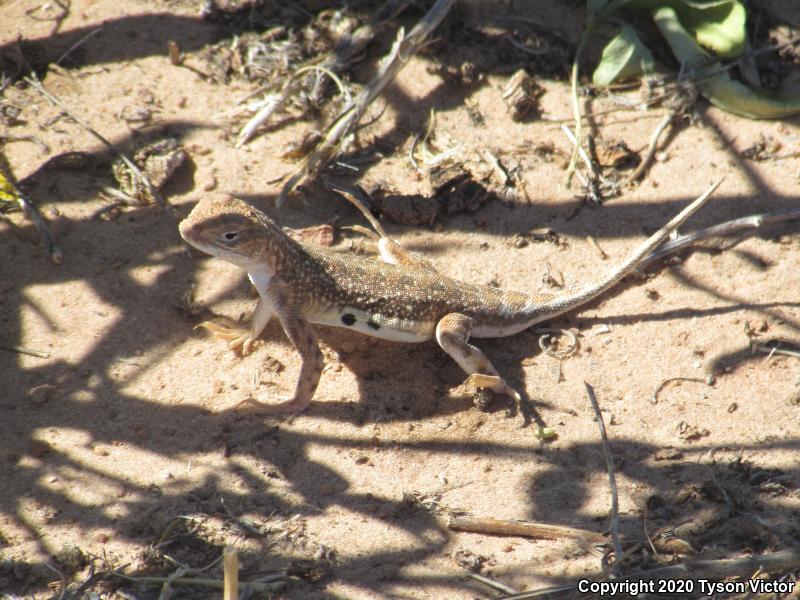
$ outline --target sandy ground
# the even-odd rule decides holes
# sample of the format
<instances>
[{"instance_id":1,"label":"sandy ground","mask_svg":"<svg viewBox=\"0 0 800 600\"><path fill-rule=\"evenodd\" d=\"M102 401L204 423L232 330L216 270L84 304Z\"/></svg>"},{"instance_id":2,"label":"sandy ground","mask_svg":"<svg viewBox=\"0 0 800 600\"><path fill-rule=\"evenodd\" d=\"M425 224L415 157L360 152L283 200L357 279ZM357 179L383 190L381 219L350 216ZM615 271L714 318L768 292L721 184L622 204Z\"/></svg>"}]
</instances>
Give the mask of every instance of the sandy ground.
<instances>
[{"instance_id":1,"label":"sandy ground","mask_svg":"<svg viewBox=\"0 0 800 600\"><path fill-rule=\"evenodd\" d=\"M205 191L235 192L295 228L334 223L341 251L370 251L364 237L340 227L364 222L346 201L304 186L280 212L272 206L283 176L295 167L280 155L320 123L287 119L240 149L233 146L242 119L230 117L236 102L259 86L234 75L226 82L196 73L212 65L203 52L250 27L259 32L289 16L303 27L303 12L244 9L228 19L201 19L196 2L76 0L60 24L51 19L58 7L25 0L0 4L0 55L9 74L22 55L42 72L45 87L122 150L168 135L178 138L190 157L163 190L176 214L151 206L109 208L99 185L112 185L110 151L30 88L18 82L4 91L2 105L21 108L16 122L4 119L4 136L34 136L49 147L18 140L2 146L9 164L48 218L65 258L60 266L48 260L27 220L14 213L0 228L0 591L25 597L57 595L60 570L69 582L86 580L88 559L141 577L208 565L227 543L239 548L244 572L293 569L282 598L474 598L493 593L463 575L469 567L519 590L558 584L575 575L599 576L598 551L570 540L537 540L447 531L448 514L530 520L603 532L608 526L610 495L602 446L583 382L592 383L601 404L616 465L621 529L631 548L649 532L671 531L681 541L654 556L649 548L632 553L631 571L677 560L682 550L706 558L741 557L800 544L800 374L797 357L751 352L751 343L780 339L800 344L800 238L794 223L770 226L723 252L701 248L630 279L603 298L550 324L577 332L581 349L563 361L540 352L535 332L477 343L534 407L534 416L559 434L546 444L499 398L484 412L474 407L458 367L434 344L402 345L375 341L339 329L317 328L327 367L311 408L292 423L261 418L236 405L251 396L267 402L291 391L300 362L276 323L270 324L257 351L242 359L193 327L212 313L238 320L252 311L255 293L237 268L188 250L175 226ZM797 207L799 159L749 161L742 153L765 136L781 142L783 155L798 151L797 121L753 123L698 103L698 121L671 134L644 182L595 208L563 186L568 142L554 121L513 122L501 97L517 62L526 60L457 21L443 43L411 60L373 110L374 123L360 132L350 152L381 146L381 160L359 166L362 184L397 194L431 194L430 184L407 160L414 136L425 134L431 108L437 111L435 134L438 147L486 148L520 179L512 194L495 194L478 210L441 215L434 226L385 223L391 234L456 279L520 290L549 289L546 273L569 284L595 279L718 177L726 179L711 203L687 224L686 231L754 213ZM663 111L608 113L593 122L599 136L642 151ZM541 113L552 120L570 117L569 97L560 58L541 77ZM573 46L584 19L580 7L531 11ZM159 588L115 580L95 588L110 597L158 597ZM458 67L468 59L483 75L472 85L455 84L440 67ZM353 74L355 81L367 80L391 37L387 32ZM40 168L49 158L69 152L87 153L81 168ZM169 63L166 40L177 41L186 58L184 67ZM210 591L177 587L174 598L214 597ZM525 235L541 228L553 230L558 243ZM7 351L16 346L48 353L44 358ZM596 99L594 111L615 107L610 100ZM80 41L57 68L51 65ZM124 119L146 111L150 120ZM402 16L410 26L420 13ZM205 576L220 577L217 564Z\"/></svg>"}]
</instances>

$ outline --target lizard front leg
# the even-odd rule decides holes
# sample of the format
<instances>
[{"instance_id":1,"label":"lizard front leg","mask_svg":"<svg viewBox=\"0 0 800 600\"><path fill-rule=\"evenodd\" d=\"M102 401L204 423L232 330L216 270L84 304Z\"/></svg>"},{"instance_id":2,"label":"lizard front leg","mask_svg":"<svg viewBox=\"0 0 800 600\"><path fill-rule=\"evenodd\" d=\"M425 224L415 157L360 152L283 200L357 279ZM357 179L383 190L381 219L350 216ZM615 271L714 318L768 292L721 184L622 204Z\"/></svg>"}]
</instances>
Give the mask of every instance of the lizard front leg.
<instances>
[{"instance_id":1,"label":"lizard front leg","mask_svg":"<svg viewBox=\"0 0 800 600\"><path fill-rule=\"evenodd\" d=\"M276 404L266 404L256 401L259 407L259 412L266 412L270 414L288 414L293 417L304 411L309 405L317 387L323 369L323 357L312 331L311 326L303 315L288 286L274 278L266 292L266 296L263 301L269 312L277 317L290 341L301 357L301 369L292 398ZM254 325L256 317L254 313Z\"/></svg>"},{"instance_id":2,"label":"lizard front leg","mask_svg":"<svg viewBox=\"0 0 800 600\"><path fill-rule=\"evenodd\" d=\"M473 327L473 321L470 317L457 313L451 313L442 318L438 323L436 330L436 339L442 349L455 360L458 365L468 374L467 385L476 388L487 388L499 393L505 394L513 398L519 406L521 399L520 394L506 383L499 375L496 369L482 351L468 343L469 337Z\"/></svg>"},{"instance_id":3,"label":"lizard front leg","mask_svg":"<svg viewBox=\"0 0 800 600\"><path fill-rule=\"evenodd\" d=\"M240 351L242 356L249 354L255 341L261 334L273 315L270 303L260 297L251 318L251 325L249 333L242 333L239 329L225 327L210 321L201 322L197 327L202 327L211 332L214 336L219 337L228 341L228 346L231 350Z\"/></svg>"}]
</instances>

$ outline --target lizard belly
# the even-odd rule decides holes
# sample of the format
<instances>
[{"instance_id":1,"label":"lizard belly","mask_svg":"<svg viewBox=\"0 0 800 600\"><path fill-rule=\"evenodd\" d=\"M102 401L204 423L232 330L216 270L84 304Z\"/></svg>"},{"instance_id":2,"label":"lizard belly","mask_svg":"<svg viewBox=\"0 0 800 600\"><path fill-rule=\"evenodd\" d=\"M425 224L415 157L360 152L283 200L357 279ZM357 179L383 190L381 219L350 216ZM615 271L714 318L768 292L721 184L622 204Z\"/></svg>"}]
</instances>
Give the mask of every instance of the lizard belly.
<instances>
[{"instance_id":1,"label":"lizard belly","mask_svg":"<svg viewBox=\"0 0 800 600\"><path fill-rule=\"evenodd\" d=\"M339 327L349 329L365 335L389 341L417 343L426 341L433 338L436 325L434 321L422 321L393 317L389 317L346 306L341 308L334 308L307 316L312 323Z\"/></svg>"}]
</instances>

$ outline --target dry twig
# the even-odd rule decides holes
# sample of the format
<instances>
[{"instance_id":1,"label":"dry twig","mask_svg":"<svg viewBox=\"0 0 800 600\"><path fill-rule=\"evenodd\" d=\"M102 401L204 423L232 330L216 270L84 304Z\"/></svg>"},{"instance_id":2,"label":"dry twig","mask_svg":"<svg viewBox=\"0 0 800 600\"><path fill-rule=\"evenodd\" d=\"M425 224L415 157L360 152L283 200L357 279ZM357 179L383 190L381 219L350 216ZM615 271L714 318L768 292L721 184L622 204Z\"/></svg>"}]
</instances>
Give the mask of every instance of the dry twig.
<instances>
[{"instance_id":1,"label":"dry twig","mask_svg":"<svg viewBox=\"0 0 800 600\"><path fill-rule=\"evenodd\" d=\"M492 588L507 594L514 594L518 592L515 589L505 585L497 581L476 573L466 572L464 576L484 584Z\"/></svg>"},{"instance_id":2,"label":"dry twig","mask_svg":"<svg viewBox=\"0 0 800 600\"><path fill-rule=\"evenodd\" d=\"M205 587L220 590L224 590L225 582L221 580L201 578L179 577L163 577L149 576L135 577L126 575L117 571L109 571L108 574L128 581L140 584L167 584ZM285 588L285 574L281 573L277 573L271 576L263 578L261 581L251 582L238 581L237 585L243 587L247 586L252 590L258 592L275 592Z\"/></svg>"},{"instance_id":3,"label":"dry twig","mask_svg":"<svg viewBox=\"0 0 800 600\"><path fill-rule=\"evenodd\" d=\"M686 377L677 376L665 379L660 383L654 391L651 398L651 403L654 405L658 403L658 396L663 389L671 382L680 381L696 382L711 385L714 380L708 378L704 379L700 378Z\"/></svg>"},{"instance_id":4,"label":"dry twig","mask_svg":"<svg viewBox=\"0 0 800 600\"><path fill-rule=\"evenodd\" d=\"M768 355L769 358L776 354L800 358L800 348L795 344L778 339L774 339L760 344L756 344L752 347L753 352L760 352ZM786 347L782 348L780 344L784 344Z\"/></svg>"},{"instance_id":5,"label":"dry twig","mask_svg":"<svg viewBox=\"0 0 800 600\"><path fill-rule=\"evenodd\" d=\"M464 516L450 517L447 524L449 529L453 530L496 535L517 536L554 540L561 539L585 540L591 543L600 544L607 542L606 537L601 533L575 528L523 521Z\"/></svg>"},{"instance_id":6,"label":"dry twig","mask_svg":"<svg viewBox=\"0 0 800 600\"><path fill-rule=\"evenodd\" d=\"M36 357L47 359L52 355L50 353L26 348L16 345L8 346L0 345L0 350L3 350Z\"/></svg>"},{"instance_id":7,"label":"dry twig","mask_svg":"<svg viewBox=\"0 0 800 600\"><path fill-rule=\"evenodd\" d=\"M565 329L560 330L549 328L538 328L533 332L536 334L541 334L538 340L538 344L541 351L557 359L564 359L570 356L576 352L578 348L578 342L577 335L572 331ZM570 345L564 349L554 349L551 344L547 344L547 340L554 335L563 336L570 340Z\"/></svg>"},{"instance_id":8,"label":"dry twig","mask_svg":"<svg viewBox=\"0 0 800 600\"><path fill-rule=\"evenodd\" d=\"M633 173L629 176L628 181L632 183L637 181L645 172L651 163L655 155L660 138L667 126L671 124L678 111L672 110L663 117L656 127L651 137L647 151L639 164Z\"/></svg>"}]
</instances>

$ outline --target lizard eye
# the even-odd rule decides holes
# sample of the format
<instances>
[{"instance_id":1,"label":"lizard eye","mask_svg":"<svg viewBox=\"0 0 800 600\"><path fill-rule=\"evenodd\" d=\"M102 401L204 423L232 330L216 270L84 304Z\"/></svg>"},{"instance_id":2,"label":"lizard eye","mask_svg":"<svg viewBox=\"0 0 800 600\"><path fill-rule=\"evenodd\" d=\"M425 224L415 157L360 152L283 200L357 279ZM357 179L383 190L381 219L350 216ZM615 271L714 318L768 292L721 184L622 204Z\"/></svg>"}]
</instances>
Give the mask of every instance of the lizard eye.
<instances>
[{"instance_id":1,"label":"lizard eye","mask_svg":"<svg viewBox=\"0 0 800 600\"><path fill-rule=\"evenodd\" d=\"M230 231L223 233L222 238L226 241L231 242L229 241L234 241L238 236L238 232L233 231Z\"/></svg>"}]
</instances>

